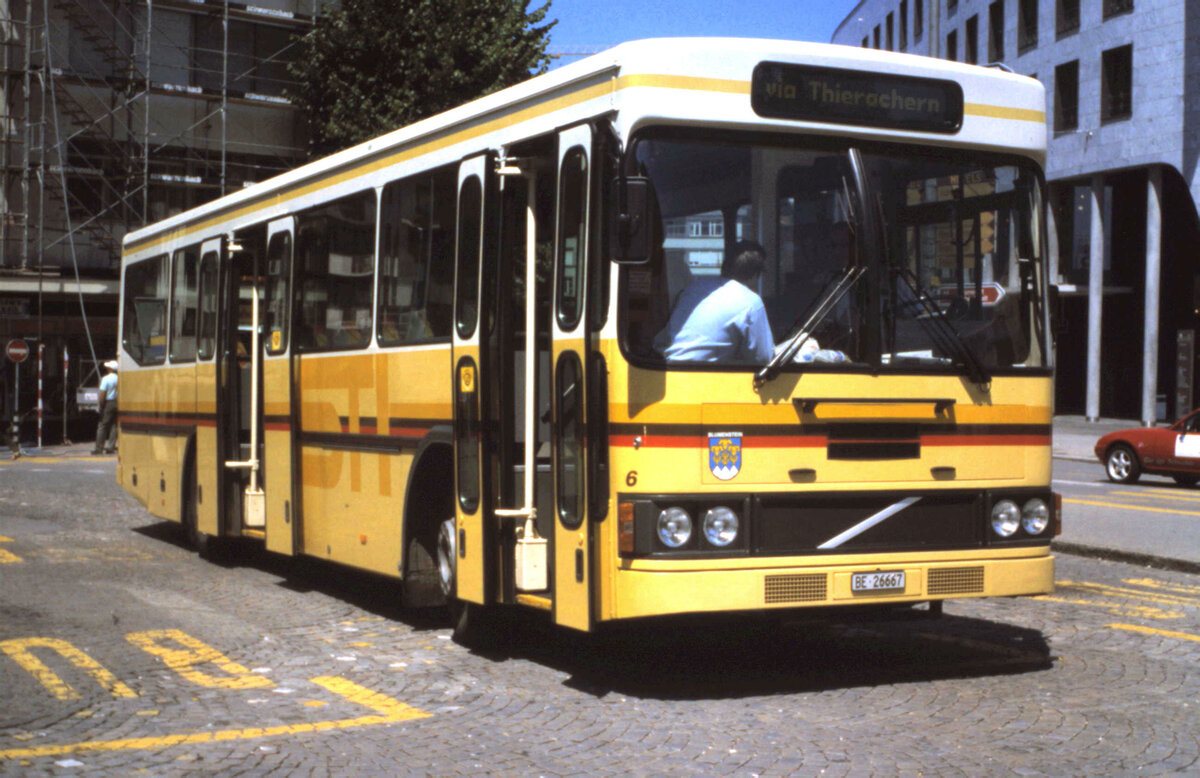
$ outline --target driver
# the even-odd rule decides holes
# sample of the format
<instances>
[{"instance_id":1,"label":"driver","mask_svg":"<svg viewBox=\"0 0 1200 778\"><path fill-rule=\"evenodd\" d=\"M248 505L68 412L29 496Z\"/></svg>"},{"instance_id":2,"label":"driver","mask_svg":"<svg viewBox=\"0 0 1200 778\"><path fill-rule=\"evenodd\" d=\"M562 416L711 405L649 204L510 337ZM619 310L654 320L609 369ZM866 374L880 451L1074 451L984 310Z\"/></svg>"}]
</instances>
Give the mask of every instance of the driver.
<instances>
[{"instance_id":1,"label":"driver","mask_svg":"<svg viewBox=\"0 0 1200 778\"><path fill-rule=\"evenodd\" d=\"M754 291L765 264L765 252L759 244L751 241L738 242L723 267L721 277L707 276L697 278L681 292L666 326L655 338L655 348L670 362L766 363L773 355L774 341L762 298Z\"/></svg>"}]
</instances>

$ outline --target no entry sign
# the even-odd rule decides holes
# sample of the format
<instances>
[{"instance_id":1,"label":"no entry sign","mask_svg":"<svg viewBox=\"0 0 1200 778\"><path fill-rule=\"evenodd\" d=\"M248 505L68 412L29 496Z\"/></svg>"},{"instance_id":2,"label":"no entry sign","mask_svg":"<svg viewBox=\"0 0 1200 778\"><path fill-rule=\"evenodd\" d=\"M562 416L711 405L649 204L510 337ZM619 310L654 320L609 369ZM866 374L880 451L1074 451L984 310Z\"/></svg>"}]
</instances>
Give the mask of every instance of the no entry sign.
<instances>
[{"instance_id":1,"label":"no entry sign","mask_svg":"<svg viewBox=\"0 0 1200 778\"><path fill-rule=\"evenodd\" d=\"M7 343L6 350L6 354L9 360L18 364L24 361L28 357L30 349L26 341L19 339L12 339Z\"/></svg>"}]
</instances>

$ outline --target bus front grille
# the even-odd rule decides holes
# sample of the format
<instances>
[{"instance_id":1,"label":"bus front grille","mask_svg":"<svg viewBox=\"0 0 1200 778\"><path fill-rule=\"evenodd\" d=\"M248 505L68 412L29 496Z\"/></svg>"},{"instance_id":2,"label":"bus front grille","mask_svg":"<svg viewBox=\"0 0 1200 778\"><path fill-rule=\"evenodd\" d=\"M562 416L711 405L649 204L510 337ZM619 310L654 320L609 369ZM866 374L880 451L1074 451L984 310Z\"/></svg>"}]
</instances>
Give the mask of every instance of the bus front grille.
<instances>
[{"instance_id":1,"label":"bus front grille","mask_svg":"<svg viewBox=\"0 0 1200 778\"><path fill-rule=\"evenodd\" d=\"M783 574L766 576L764 583L764 600L766 604L823 601L827 595L827 576L823 574Z\"/></svg>"},{"instance_id":2,"label":"bus front grille","mask_svg":"<svg viewBox=\"0 0 1200 778\"><path fill-rule=\"evenodd\" d=\"M928 576L928 595L946 595L980 593L984 592L984 569L981 565L973 567L947 568L936 568L929 571Z\"/></svg>"}]
</instances>

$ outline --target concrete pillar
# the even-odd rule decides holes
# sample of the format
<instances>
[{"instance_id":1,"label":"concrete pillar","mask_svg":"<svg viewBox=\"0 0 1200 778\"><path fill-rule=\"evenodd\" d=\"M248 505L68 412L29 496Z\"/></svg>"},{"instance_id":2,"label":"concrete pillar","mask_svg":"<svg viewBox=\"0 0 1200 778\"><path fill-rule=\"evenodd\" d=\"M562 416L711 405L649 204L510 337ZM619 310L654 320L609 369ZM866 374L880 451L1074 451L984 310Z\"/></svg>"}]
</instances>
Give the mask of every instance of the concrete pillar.
<instances>
[{"instance_id":1,"label":"concrete pillar","mask_svg":"<svg viewBox=\"0 0 1200 778\"><path fill-rule=\"evenodd\" d=\"M1090 421L1098 420L1100 415L1101 347L1104 257L1104 233L1103 214L1104 178L1100 174L1093 176L1089 193L1090 227L1088 312L1086 386L1086 418Z\"/></svg>"},{"instance_id":2,"label":"concrete pillar","mask_svg":"<svg viewBox=\"0 0 1200 778\"><path fill-rule=\"evenodd\" d=\"M1162 218L1161 210L1162 170L1156 166L1148 170L1146 196L1145 296L1144 311L1142 385L1142 423L1146 426L1152 426L1157 420L1157 381L1160 307L1159 308L1161 261Z\"/></svg>"}]
</instances>

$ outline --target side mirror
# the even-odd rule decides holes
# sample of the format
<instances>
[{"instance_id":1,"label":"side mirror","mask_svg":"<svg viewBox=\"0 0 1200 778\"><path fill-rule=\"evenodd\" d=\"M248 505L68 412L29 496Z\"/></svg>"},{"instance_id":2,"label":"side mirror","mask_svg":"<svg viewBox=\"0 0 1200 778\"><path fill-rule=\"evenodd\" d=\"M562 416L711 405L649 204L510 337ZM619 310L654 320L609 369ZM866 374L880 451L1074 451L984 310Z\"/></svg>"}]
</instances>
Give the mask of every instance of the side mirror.
<instances>
[{"instance_id":1,"label":"side mirror","mask_svg":"<svg viewBox=\"0 0 1200 778\"><path fill-rule=\"evenodd\" d=\"M641 176L621 176L613 180L614 207L609 210L610 260L620 264L643 264L648 261L650 254L651 217L649 205L651 189L649 179Z\"/></svg>"}]
</instances>

